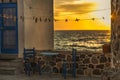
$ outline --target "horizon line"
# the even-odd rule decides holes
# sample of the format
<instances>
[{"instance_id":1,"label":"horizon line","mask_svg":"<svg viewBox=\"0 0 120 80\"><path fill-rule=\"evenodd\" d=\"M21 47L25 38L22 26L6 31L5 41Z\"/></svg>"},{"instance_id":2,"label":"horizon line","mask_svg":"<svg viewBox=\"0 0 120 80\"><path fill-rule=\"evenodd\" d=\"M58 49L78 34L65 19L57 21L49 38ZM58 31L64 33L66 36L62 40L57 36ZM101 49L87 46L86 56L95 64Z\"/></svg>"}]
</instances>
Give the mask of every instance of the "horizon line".
<instances>
[{"instance_id":1,"label":"horizon line","mask_svg":"<svg viewBox=\"0 0 120 80\"><path fill-rule=\"evenodd\" d=\"M56 31L112 31L110 30L53 30Z\"/></svg>"}]
</instances>

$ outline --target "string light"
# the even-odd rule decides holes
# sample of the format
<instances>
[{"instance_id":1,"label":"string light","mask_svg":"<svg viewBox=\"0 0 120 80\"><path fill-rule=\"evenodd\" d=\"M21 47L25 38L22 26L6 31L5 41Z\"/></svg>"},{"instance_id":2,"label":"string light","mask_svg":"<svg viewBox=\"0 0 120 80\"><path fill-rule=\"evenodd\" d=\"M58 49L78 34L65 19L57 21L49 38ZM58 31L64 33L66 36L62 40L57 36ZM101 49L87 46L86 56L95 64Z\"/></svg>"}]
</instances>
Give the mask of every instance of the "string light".
<instances>
[{"instance_id":1,"label":"string light","mask_svg":"<svg viewBox=\"0 0 120 80\"><path fill-rule=\"evenodd\" d=\"M86 19L88 18L84 19L80 19L76 18L75 20L70 20L66 19L64 20L65 19L62 20L58 19L54 19L55 22L59 21L63 21L67 22L70 21L74 21L78 22L84 20L94 20L92 21L96 20L105 19L105 17L101 17L103 18L94 18Z\"/></svg>"},{"instance_id":2,"label":"string light","mask_svg":"<svg viewBox=\"0 0 120 80\"><path fill-rule=\"evenodd\" d=\"M53 18L47 17L43 18L45 17L35 17L37 16L30 17L26 17L20 16L21 21L22 20L27 19L31 20L29 19L34 19L32 20L36 23L44 21L44 22L48 22L55 21L55 22L62 21L68 22L69 21L74 21L78 22L82 20L94 20L92 21L96 20L103 19L104 21L105 17L100 18L96 18L84 19L75 18L74 20L66 19L61 20L59 19L54 19L53 21ZM6 19L13 19L15 22L17 18L16 16L3 14L3 16L1 15L0 17L2 17Z\"/></svg>"},{"instance_id":3,"label":"string light","mask_svg":"<svg viewBox=\"0 0 120 80\"><path fill-rule=\"evenodd\" d=\"M75 21L77 21L77 22L81 19L77 19L77 17Z\"/></svg>"}]
</instances>

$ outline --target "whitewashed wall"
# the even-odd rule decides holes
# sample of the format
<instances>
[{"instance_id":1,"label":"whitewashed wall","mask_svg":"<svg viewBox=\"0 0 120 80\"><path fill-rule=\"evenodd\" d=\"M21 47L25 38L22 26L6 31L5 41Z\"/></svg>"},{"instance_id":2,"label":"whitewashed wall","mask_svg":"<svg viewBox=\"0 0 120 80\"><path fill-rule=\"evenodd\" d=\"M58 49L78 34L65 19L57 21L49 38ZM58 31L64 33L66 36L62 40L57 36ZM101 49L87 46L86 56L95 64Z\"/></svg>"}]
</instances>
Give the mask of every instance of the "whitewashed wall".
<instances>
[{"instance_id":1,"label":"whitewashed wall","mask_svg":"<svg viewBox=\"0 0 120 80\"><path fill-rule=\"evenodd\" d=\"M18 6L18 50L19 48L18 52L18 54L19 52L18 57L23 57L24 41L24 12L23 7L24 9L23 0L17 0Z\"/></svg>"},{"instance_id":2,"label":"whitewashed wall","mask_svg":"<svg viewBox=\"0 0 120 80\"><path fill-rule=\"evenodd\" d=\"M24 0L24 34L25 48L33 48L33 47L38 50L49 50L53 49L53 44L54 46L53 41L54 43L53 38L53 20L52 22L53 16L53 0ZM50 21L49 23L48 19L49 17ZM41 17L41 22L40 20Z\"/></svg>"}]
</instances>

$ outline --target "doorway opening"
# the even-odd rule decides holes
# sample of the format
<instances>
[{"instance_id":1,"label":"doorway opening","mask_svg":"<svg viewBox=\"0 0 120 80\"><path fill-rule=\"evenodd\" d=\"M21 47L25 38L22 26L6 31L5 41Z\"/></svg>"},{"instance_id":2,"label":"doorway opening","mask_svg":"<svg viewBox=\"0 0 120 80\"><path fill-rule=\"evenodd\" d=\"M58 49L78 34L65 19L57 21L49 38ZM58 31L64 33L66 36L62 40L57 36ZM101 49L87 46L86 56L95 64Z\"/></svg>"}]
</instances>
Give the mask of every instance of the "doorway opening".
<instances>
[{"instance_id":1,"label":"doorway opening","mask_svg":"<svg viewBox=\"0 0 120 80\"><path fill-rule=\"evenodd\" d=\"M68 51L73 49L71 48L74 48L80 51L102 51L102 48L104 44L110 44L111 34L111 16L110 18L111 12L111 1L109 0L108 1L102 0L91 0L93 1L87 0L83 0L77 1L79 0L61 1L55 0L54 3L54 15L55 21L54 26L55 24L54 31L54 49L57 50L66 50Z\"/></svg>"},{"instance_id":2,"label":"doorway opening","mask_svg":"<svg viewBox=\"0 0 120 80\"><path fill-rule=\"evenodd\" d=\"M18 32L17 17L17 4L16 0L1 0L0 3L0 53L3 54L7 54L5 53L10 54L12 53L13 55L14 53L17 54L18 52Z\"/></svg>"}]
</instances>

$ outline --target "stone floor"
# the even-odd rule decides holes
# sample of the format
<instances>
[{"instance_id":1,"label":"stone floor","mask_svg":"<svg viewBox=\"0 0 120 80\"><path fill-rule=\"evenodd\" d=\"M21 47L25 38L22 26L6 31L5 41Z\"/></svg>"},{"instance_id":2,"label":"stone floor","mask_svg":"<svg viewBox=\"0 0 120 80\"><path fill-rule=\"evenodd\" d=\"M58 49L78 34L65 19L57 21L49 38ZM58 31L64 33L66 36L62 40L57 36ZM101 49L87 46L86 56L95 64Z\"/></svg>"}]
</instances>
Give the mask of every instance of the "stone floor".
<instances>
[{"instance_id":1,"label":"stone floor","mask_svg":"<svg viewBox=\"0 0 120 80\"><path fill-rule=\"evenodd\" d=\"M60 74L48 74L40 75L36 74L34 75L28 76L24 74L20 74L18 75L0 75L0 80L65 80ZM74 79L71 75L67 75L67 76L66 80L100 80L102 79L99 77L84 77L78 76L75 78Z\"/></svg>"}]
</instances>

